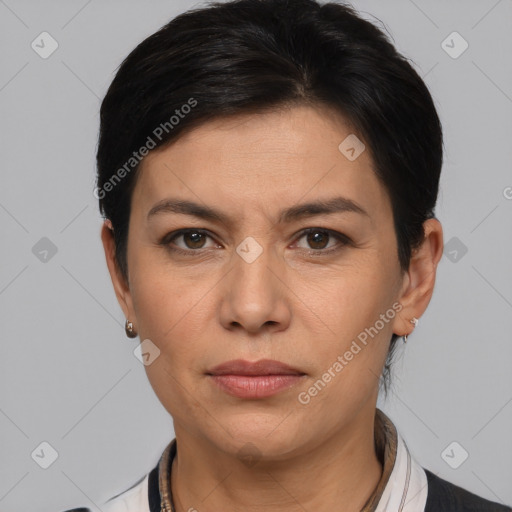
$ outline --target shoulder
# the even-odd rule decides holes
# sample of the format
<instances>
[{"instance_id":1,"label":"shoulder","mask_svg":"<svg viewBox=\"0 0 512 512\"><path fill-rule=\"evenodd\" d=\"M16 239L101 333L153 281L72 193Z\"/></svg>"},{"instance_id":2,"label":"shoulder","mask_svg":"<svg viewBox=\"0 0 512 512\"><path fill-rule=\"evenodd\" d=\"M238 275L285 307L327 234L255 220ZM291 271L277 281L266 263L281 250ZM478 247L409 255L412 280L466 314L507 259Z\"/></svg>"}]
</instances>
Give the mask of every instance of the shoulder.
<instances>
[{"instance_id":1,"label":"shoulder","mask_svg":"<svg viewBox=\"0 0 512 512\"><path fill-rule=\"evenodd\" d=\"M161 500L159 486L159 470L162 460L166 460L165 455L171 452L171 448L175 447L175 439L173 439L166 448L155 466L147 473L127 489L112 497L95 508L80 507L64 511L62 512L159 512Z\"/></svg>"},{"instance_id":2,"label":"shoulder","mask_svg":"<svg viewBox=\"0 0 512 512\"><path fill-rule=\"evenodd\" d=\"M437 476L425 468L428 484L428 494L425 508L425 512L512 512L512 508L498 503L490 501L476 495Z\"/></svg>"},{"instance_id":3,"label":"shoulder","mask_svg":"<svg viewBox=\"0 0 512 512\"><path fill-rule=\"evenodd\" d=\"M150 512L148 500L148 482L149 474L147 474L128 489L112 497L102 504L100 510L103 512ZM85 508L75 508L63 512L94 512L89 508Z\"/></svg>"},{"instance_id":4,"label":"shoulder","mask_svg":"<svg viewBox=\"0 0 512 512\"><path fill-rule=\"evenodd\" d=\"M149 474L146 474L142 479L127 490L118 495L111 498L101 507L103 512L150 512L148 501L148 480Z\"/></svg>"}]
</instances>

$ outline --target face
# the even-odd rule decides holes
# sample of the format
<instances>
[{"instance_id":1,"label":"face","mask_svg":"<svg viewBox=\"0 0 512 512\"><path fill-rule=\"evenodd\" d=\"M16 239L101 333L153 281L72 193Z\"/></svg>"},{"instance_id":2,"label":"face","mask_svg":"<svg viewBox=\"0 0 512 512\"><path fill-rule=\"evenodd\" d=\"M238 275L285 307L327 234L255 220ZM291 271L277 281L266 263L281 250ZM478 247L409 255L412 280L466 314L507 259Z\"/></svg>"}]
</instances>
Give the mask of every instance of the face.
<instances>
[{"instance_id":1,"label":"face","mask_svg":"<svg viewBox=\"0 0 512 512\"><path fill-rule=\"evenodd\" d=\"M380 376L393 332L403 335L403 313L399 302L409 282L400 269L390 199L374 173L369 151L365 150L356 158L338 147L352 131L342 118L320 108L296 107L278 112L216 120L195 129L169 147L151 152L144 160L132 198L127 255L129 278L127 285L113 278L122 308L146 344L152 362L145 367L150 383L164 407L172 415L177 436L193 436L234 455L249 442L275 460L307 449L349 427L364 410L374 410ZM220 378L213 370L218 365L235 360L254 361L271 360L286 364L294 370L259 369L259 377L242 376L233 368Z\"/></svg>"}]
</instances>

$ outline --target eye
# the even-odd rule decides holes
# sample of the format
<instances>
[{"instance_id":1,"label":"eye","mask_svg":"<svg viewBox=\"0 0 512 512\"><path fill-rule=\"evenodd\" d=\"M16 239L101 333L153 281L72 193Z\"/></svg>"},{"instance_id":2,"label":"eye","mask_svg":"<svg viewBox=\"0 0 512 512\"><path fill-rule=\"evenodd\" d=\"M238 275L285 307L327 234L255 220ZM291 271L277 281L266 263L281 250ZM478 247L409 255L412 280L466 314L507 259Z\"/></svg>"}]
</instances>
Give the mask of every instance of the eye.
<instances>
[{"instance_id":1,"label":"eye","mask_svg":"<svg viewBox=\"0 0 512 512\"><path fill-rule=\"evenodd\" d=\"M318 253L323 254L334 252L339 250L350 243L350 239L345 235L341 233L327 229L321 228L308 228L307 230L303 231L298 240L305 238L307 243L310 246L305 248L310 254ZM329 245L333 238L337 243L329 247Z\"/></svg>"},{"instance_id":2,"label":"eye","mask_svg":"<svg viewBox=\"0 0 512 512\"><path fill-rule=\"evenodd\" d=\"M200 253L202 249L214 248L218 248L219 244L209 247L206 245L207 239L214 240L212 236L205 230L189 228L176 231L169 233L162 238L160 244L166 247L169 251L189 255L196 253ZM341 250L346 245L351 243L350 238L343 234L335 231L323 228L309 228L301 233L298 240L305 239L309 247L298 247L305 250L312 255L323 255ZM176 242L181 239L184 245L179 246Z\"/></svg>"},{"instance_id":3,"label":"eye","mask_svg":"<svg viewBox=\"0 0 512 512\"><path fill-rule=\"evenodd\" d=\"M199 229L186 229L173 232L168 234L162 239L160 243L166 246L169 250L184 253L199 252L195 250L209 248L205 246L206 240L209 238L213 240L211 236L206 231ZM183 239L184 246L176 246L176 240L180 239Z\"/></svg>"}]
</instances>

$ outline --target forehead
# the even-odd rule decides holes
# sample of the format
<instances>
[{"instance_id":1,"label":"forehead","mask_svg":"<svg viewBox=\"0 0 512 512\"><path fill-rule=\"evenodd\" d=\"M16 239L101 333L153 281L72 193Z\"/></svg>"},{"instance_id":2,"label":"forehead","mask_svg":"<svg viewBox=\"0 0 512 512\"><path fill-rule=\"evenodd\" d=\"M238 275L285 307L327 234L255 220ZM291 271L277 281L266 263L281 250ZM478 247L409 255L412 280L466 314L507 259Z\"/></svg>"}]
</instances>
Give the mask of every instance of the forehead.
<instances>
[{"instance_id":1,"label":"forehead","mask_svg":"<svg viewBox=\"0 0 512 512\"><path fill-rule=\"evenodd\" d=\"M387 207L387 195L374 173L371 155L349 125L340 115L326 109L307 107L295 107L267 113L241 115L209 121L190 131L169 146L152 151L140 165L138 182L134 192L134 207L148 212L154 204L169 195L180 196L209 204L213 203L224 208L268 208L320 196L325 197L338 193L366 205L365 209L377 212ZM345 151L354 145L359 155L354 160L353 153Z\"/></svg>"}]
</instances>

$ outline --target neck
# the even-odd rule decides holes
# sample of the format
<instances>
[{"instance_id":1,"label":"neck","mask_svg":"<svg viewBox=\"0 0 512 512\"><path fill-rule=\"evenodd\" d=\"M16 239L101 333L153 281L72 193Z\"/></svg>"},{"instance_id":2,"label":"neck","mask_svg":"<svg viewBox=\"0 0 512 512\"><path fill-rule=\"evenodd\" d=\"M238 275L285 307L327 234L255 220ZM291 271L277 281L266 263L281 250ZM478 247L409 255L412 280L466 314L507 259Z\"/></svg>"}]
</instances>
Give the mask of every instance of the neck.
<instances>
[{"instance_id":1,"label":"neck","mask_svg":"<svg viewBox=\"0 0 512 512\"><path fill-rule=\"evenodd\" d=\"M277 461L258 460L255 465L245 464L237 457L220 450L207 440L193 436L179 425L175 424L177 448L177 455L172 465L171 482L176 512L213 512L221 510L227 512L243 511L254 512L273 511L286 512L312 510L323 512L343 509L344 512L360 512L379 482L383 469L375 451L374 432L374 408L363 411L348 425L320 443L312 443L301 451L300 455Z\"/></svg>"}]
</instances>

